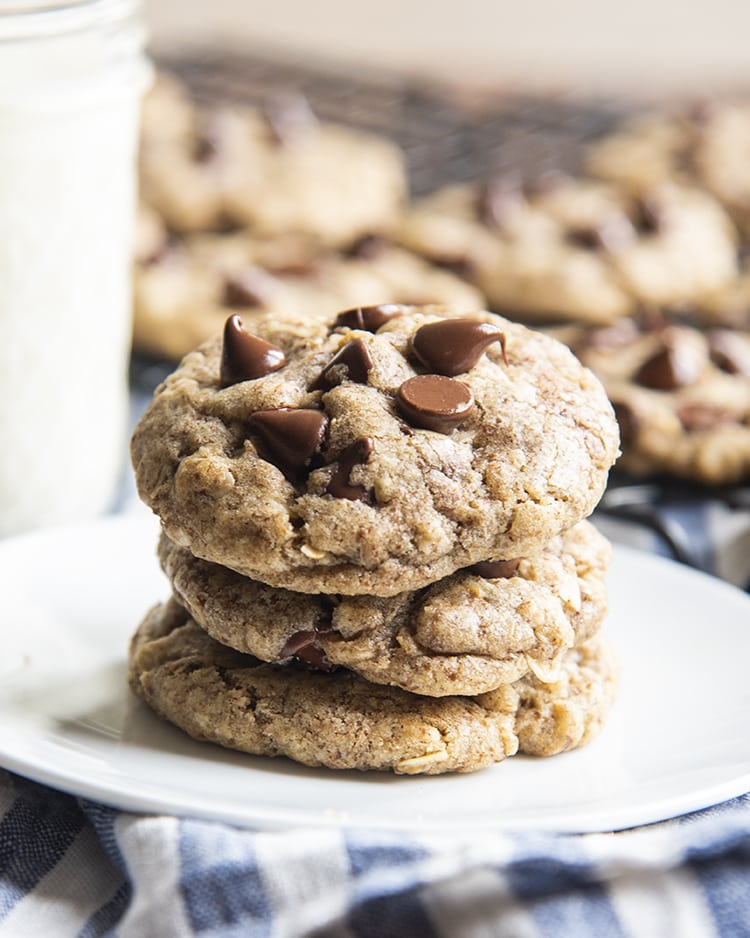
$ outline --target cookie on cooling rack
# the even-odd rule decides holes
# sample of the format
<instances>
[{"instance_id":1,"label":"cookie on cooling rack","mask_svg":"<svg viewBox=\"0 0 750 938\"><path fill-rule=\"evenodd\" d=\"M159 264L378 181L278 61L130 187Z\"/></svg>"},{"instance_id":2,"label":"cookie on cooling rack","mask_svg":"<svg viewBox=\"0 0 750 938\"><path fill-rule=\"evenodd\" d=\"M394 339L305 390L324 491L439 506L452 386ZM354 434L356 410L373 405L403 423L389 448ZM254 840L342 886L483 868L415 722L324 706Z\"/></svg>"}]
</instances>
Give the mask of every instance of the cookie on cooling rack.
<instances>
[{"instance_id":1,"label":"cookie on cooling rack","mask_svg":"<svg viewBox=\"0 0 750 938\"><path fill-rule=\"evenodd\" d=\"M634 191L644 191L662 183L677 180L700 187L713 194L727 210L745 235L750 234L750 104L742 101L706 102L680 112L652 112L636 117L592 147L587 160L587 168L593 175L619 183Z\"/></svg>"},{"instance_id":2,"label":"cookie on cooling rack","mask_svg":"<svg viewBox=\"0 0 750 938\"><path fill-rule=\"evenodd\" d=\"M620 321L607 329L569 329L554 334L571 345L580 359L600 377L614 405L620 426L623 454L617 467L643 477L663 473L711 485L742 481L750 477L750 332L723 328L702 329L667 318L648 316Z\"/></svg>"},{"instance_id":3,"label":"cookie on cooling rack","mask_svg":"<svg viewBox=\"0 0 750 938\"><path fill-rule=\"evenodd\" d=\"M672 305L689 303L729 282L738 272L734 229L727 215L713 197L696 189L666 185L635 196L622 187L556 176L535 187L523 186L513 177L498 178L485 185L458 185L445 188L417 203L407 212L400 232L403 243L435 261L459 267L485 294L491 307L514 318L535 322L570 320L602 325L634 312L640 304Z\"/></svg>"},{"instance_id":4,"label":"cookie on cooling rack","mask_svg":"<svg viewBox=\"0 0 750 938\"><path fill-rule=\"evenodd\" d=\"M240 105L197 108L183 86L167 77L157 84L145 103L139 161L141 196L147 204L160 213L170 230L181 232L214 230L243 225L262 237L293 233L310 235L329 245L348 245L362 236L385 232L394 227L407 192L405 161L400 149L387 139L351 128L317 121L302 97L280 97L263 109Z\"/></svg>"},{"instance_id":5,"label":"cookie on cooling rack","mask_svg":"<svg viewBox=\"0 0 750 938\"><path fill-rule=\"evenodd\" d=\"M134 268L134 347L139 351L176 361L207 339L221 332L229 313L239 313L246 324L275 312L291 310L301 317L328 318L349 306L382 303L436 303L467 312L484 309L485 301L480 291L450 272L430 264L420 256L375 237L365 238L345 252L326 251L312 238L293 236L263 239L244 233L188 235L177 241L164 239L154 250L154 229L145 223L151 219L142 212L142 249L151 244L151 254Z\"/></svg>"},{"instance_id":6,"label":"cookie on cooling rack","mask_svg":"<svg viewBox=\"0 0 750 938\"><path fill-rule=\"evenodd\" d=\"M617 425L601 384L562 344L488 312L458 318L434 309L390 305L347 310L329 323L273 319L250 335L237 316L229 318L224 335L193 351L158 389L134 431L131 449L139 495L160 518L167 536L196 555L268 584L304 592L388 595L422 587L472 563L530 555L590 513L600 498L619 448Z\"/></svg>"}]
</instances>

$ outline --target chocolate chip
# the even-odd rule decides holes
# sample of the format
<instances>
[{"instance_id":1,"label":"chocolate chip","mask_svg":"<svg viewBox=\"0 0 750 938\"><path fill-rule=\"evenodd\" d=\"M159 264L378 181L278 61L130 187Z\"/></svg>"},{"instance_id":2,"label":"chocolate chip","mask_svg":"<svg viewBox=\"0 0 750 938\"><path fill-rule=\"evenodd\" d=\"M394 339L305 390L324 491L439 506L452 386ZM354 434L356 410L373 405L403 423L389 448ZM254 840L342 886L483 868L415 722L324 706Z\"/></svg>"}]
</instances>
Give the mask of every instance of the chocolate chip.
<instances>
[{"instance_id":1,"label":"chocolate chip","mask_svg":"<svg viewBox=\"0 0 750 938\"><path fill-rule=\"evenodd\" d=\"M478 205L478 214L482 222L490 227L501 229L505 227L512 216L518 212L526 203L521 176L515 172L493 177L479 190Z\"/></svg>"},{"instance_id":2,"label":"chocolate chip","mask_svg":"<svg viewBox=\"0 0 750 938\"><path fill-rule=\"evenodd\" d=\"M149 267L153 266L184 265L187 263L184 252L176 242L168 236L165 236L161 242L157 245L147 254L137 259L142 264Z\"/></svg>"},{"instance_id":3,"label":"chocolate chip","mask_svg":"<svg viewBox=\"0 0 750 938\"><path fill-rule=\"evenodd\" d=\"M633 315L633 319L641 333L650 333L662 331L667 325L667 317L663 308L649 303L639 303Z\"/></svg>"},{"instance_id":4,"label":"chocolate chip","mask_svg":"<svg viewBox=\"0 0 750 938\"><path fill-rule=\"evenodd\" d=\"M726 373L750 378L750 343L741 336L727 329L717 329L711 331L708 336L710 359L717 367Z\"/></svg>"},{"instance_id":5,"label":"chocolate chip","mask_svg":"<svg viewBox=\"0 0 750 938\"><path fill-rule=\"evenodd\" d=\"M285 94L277 96L265 105L264 112L268 127L273 139L277 144L285 146L292 145L317 127L318 121L307 100L304 96L297 94Z\"/></svg>"},{"instance_id":6,"label":"chocolate chip","mask_svg":"<svg viewBox=\"0 0 750 938\"><path fill-rule=\"evenodd\" d=\"M587 332L579 347L605 350L625 347L639 337L639 328L630 317L621 319L610 325L594 328Z\"/></svg>"},{"instance_id":7,"label":"chocolate chip","mask_svg":"<svg viewBox=\"0 0 750 938\"><path fill-rule=\"evenodd\" d=\"M323 651L316 645L317 630L310 629L298 631L292 634L279 653L279 660L292 657L306 664L315 669L328 672L336 670L336 666L331 663Z\"/></svg>"},{"instance_id":8,"label":"chocolate chip","mask_svg":"<svg viewBox=\"0 0 750 938\"><path fill-rule=\"evenodd\" d=\"M328 423L328 417L320 410L305 409L279 408L274 410L261 410L252 414L248 422L249 427L258 434L271 461L286 473L297 474L307 467L312 457L319 449L322 443Z\"/></svg>"},{"instance_id":9,"label":"chocolate chip","mask_svg":"<svg viewBox=\"0 0 750 938\"><path fill-rule=\"evenodd\" d=\"M473 395L467 385L452 378L439 375L429 374L416 376L404 382L399 388L397 398L398 405L403 415L413 426L445 433L449 433L470 415L474 407Z\"/></svg>"},{"instance_id":10,"label":"chocolate chip","mask_svg":"<svg viewBox=\"0 0 750 938\"><path fill-rule=\"evenodd\" d=\"M281 368L287 363L283 350L250 333L243 328L242 321L237 314L228 318L225 324L220 369L220 383L222 388L244 381L260 378Z\"/></svg>"},{"instance_id":11,"label":"chocolate chip","mask_svg":"<svg viewBox=\"0 0 750 938\"><path fill-rule=\"evenodd\" d=\"M385 323L404 314L404 307L397 304L382 304L380 305L352 308L341 313L336 317L334 327L346 327L376 333Z\"/></svg>"},{"instance_id":12,"label":"chocolate chip","mask_svg":"<svg viewBox=\"0 0 750 938\"><path fill-rule=\"evenodd\" d=\"M206 133L200 133L196 139L193 148L192 156L194 161L201 164L206 164L216 159L220 151L218 140L210 136Z\"/></svg>"},{"instance_id":13,"label":"chocolate chip","mask_svg":"<svg viewBox=\"0 0 750 938\"><path fill-rule=\"evenodd\" d=\"M365 260L372 260L382 256L387 249L389 244L388 240L379 235L374 235L370 234L362 237L356 241L344 252L346 256L356 259Z\"/></svg>"},{"instance_id":14,"label":"chocolate chip","mask_svg":"<svg viewBox=\"0 0 750 938\"><path fill-rule=\"evenodd\" d=\"M253 265L249 265L241 270L227 275L224 282L224 288L221 302L225 307L248 308L260 308L270 304L274 296L278 293L279 283L274 277L261 268Z\"/></svg>"},{"instance_id":15,"label":"chocolate chip","mask_svg":"<svg viewBox=\"0 0 750 938\"><path fill-rule=\"evenodd\" d=\"M621 440L623 444L629 444L634 440L640 423L632 407L628 404L622 401L612 400L612 404L619 427Z\"/></svg>"},{"instance_id":16,"label":"chocolate chip","mask_svg":"<svg viewBox=\"0 0 750 938\"><path fill-rule=\"evenodd\" d=\"M689 431L697 431L710 430L725 424L739 422L737 415L722 407L714 405L695 402L682 404L677 411L677 415L684 428Z\"/></svg>"},{"instance_id":17,"label":"chocolate chip","mask_svg":"<svg viewBox=\"0 0 750 938\"><path fill-rule=\"evenodd\" d=\"M549 168L537 172L525 179L523 185L523 191L527 198L531 199L551 193L570 182L570 176L559 168Z\"/></svg>"},{"instance_id":18,"label":"chocolate chip","mask_svg":"<svg viewBox=\"0 0 750 938\"><path fill-rule=\"evenodd\" d=\"M600 250L612 253L620 251L632 243L635 238L635 230L629 219L623 213L613 212L595 224L578 228L571 229L567 234L567 239L572 245L592 250Z\"/></svg>"},{"instance_id":19,"label":"chocolate chip","mask_svg":"<svg viewBox=\"0 0 750 938\"><path fill-rule=\"evenodd\" d=\"M505 334L496 326L489 323L468 319L449 319L422 325L412 337L411 347L414 354L422 364L435 373L452 377L469 371L477 362L488 346L495 342L500 342L505 360Z\"/></svg>"},{"instance_id":20,"label":"chocolate chip","mask_svg":"<svg viewBox=\"0 0 750 938\"><path fill-rule=\"evenodd\" d=\"M636 230L643 235L655 235L663 231L668 219L668 211L662 201L656 194L640 197L635 203L632 215Z\"/></svg>"},{"instance_id":21,"label":"chocolate chip","mask_svg":"<svg viewBox=\"0 0 750 938\"><path fill-rule=\"evenodd\" d=\"M469 568L470 572L479 576L490 579L499 578L510 578L516 575L518 569L519 563L518 559L508 560L488 561L478 563Z\"/></svg>"},{"instance_id":22,"label":"chocolate chip","mask_svg":"<svg viewBox=\"0 0 750 938\"><path fill-rule=\"evenodd\" d=\"M369 438L362 438L357 440L344 449L338 459L338 465L329 482L326 491L337 498L343 498L351 500L369 501L369 496L367 491L363 486L350 484L349 477L354 466L366 464L373 450L373 441Z\"/></svg>"},{"instance_id":23,"label":"chocolate chip","mask_svg":"<svg viewBox=\"0 0 750 938\"><path fill-rule=\"evenodd\" d=\"M672 390L693 384L701 372L704 362L693 346L680 340L677 335L670 334L665 330L662 347L650 358L643 363L636 373L635 379L638 384L656 390Z\"/></svg>"},{"instance_id":24,"label":"chocolate chip","mask_svg":"<svg viewBox=\"0 0 750 938\"><path fill-rule=\"evenodd\" d=\"M361 338L355 338L342 347L323 370L314 387L316 389L332 387L346 380L361 384L367 384L369 373L373 366L373 361L368 347Z\"/></svg>"},{"instance_id":25,"label":"chocolate chip","mask_svg":"<svg viewBox=\"0 0 750 938\"><path fill-rule=\"evenodd\" d=\"M195 162L202 164L215 163L225 149L230 123L235 119L226 108L218 108L200 114L198 118L197 135L194 143L192 155Z\"/></svg>"}]
</instances>

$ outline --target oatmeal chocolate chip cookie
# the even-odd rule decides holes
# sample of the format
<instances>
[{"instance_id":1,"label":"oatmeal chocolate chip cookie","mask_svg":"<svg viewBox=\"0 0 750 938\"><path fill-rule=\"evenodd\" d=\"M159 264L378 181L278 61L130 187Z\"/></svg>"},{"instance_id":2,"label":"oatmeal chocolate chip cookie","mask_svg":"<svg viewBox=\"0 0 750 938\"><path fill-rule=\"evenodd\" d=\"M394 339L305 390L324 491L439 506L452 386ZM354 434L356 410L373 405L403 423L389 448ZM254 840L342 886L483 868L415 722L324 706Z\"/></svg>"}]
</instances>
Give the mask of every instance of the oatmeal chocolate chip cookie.
<instances>
[{"instance_id":1,"label":"oatmeal chocolate chip cookie","mask_svg":"<svg viewBox=\"0 0 750 938\"><path fill-rule=\"evenodd\" d=\"M587 741L600 727L612 702L616 677L611 654L598 638L569 652L556 684L546 685L531 676L481 697L426 698L397 688L371 684L343 669L330 674L265 663L219 644L191 620L188 613L172 600L164 606L154 607L131 640L129 679L132 688L154 711L195 738L250 753L267 756L283 755L307 765L344 769L391 771L400 774L434 774L477 771L517 752L519 736L530 753L549 756Z\"/></svg>"},{"instance_id":2,"label":"oatmeal chocolate chip cookie","mask_svg":"<svg viewBox=\"0 0 750 938\"><path fill-rule=\"evenodd\" d=\"M711 485L735 482L750 478L750 333L722 328L699 329L683 323L645 316L639 320L626 320L600 330L569 329L558 337L569 343L581 360L599 375L612 401L620 424L623 454L617 466L639 476L666 473Z\"/></svg>"},{"instance_id":3,"label":"oatmeal chocolate chip cookie","mask_svg":"<svg viewBox=\"0 0 750 938\"><path fill-rule=\"evenodd\" d=\"M401 774L433 774L476 771L515 753L518 744L514 731L515 711L489 711L465 696L437 699L413 695L396 688L370 684L344 669L328 674L290 666L268 664L219 644L198 627L175 601L152 609L131 641L129 678L132 689L156 712L197 739L263 756L283 755L307 765L344 769L391 771Z\"/></svg>"},{"instance_id":4,"label":"oatmeal chocolate chip cookie","mask_svg":"<svg viewBox=\"0 0 750 938\"><path fill-rule=\"evenodd\" d=\"M569 320L603 324L632 313L640 303L667 304L687 303L730 280L737 270L734 230L728 217L713 198L698 190L666 185L636 197L619 188L601 183L557 177L538 189L514 188L502 178L487 186L452 186L427 198L407 213L400 236L405 244L436 261L464 268L467 276L485 293L492 308L511 316L532 321Z\"/></svg>"},{"instance_id":5,"label":"oatmeal chocolate chip cookie","mask_svg":"<svg viewBox=\"0 0 750 938\"><path fill-rule=\"evenodd\" d=\"M750 259L745 255L740 258L739 274L722 287L705 294L694 306L686 311L686 318L696 325L724 327L750 332Z\"/></svg>"},{"instance_id":6,"label":"oatmeal chocolate chip cookie","mask_svg":"<svg viewBox=\"0 0 750 938\"><path fill-rule=\"evenodd\" d=\"M746 236L750 231L750 105L746 102L708 102L680 113L652 113L637 117L595 145L590 152L587 163L589 172L597 176L626 186L632 191L642 191L664 182L678 180L700 187L713 194L727 210Z\"/></svg>"},{"instance_id":7,"label":"oatmeal chocolate chip cookie","mask_svg":"<svg viewBox=\"0 0 750 938\"><path fill-rule=\"evenodd\" d=\"M169 228L180 233L246 226L261 237L293 233L312 235L331 245L345 245L366 234L387 231L395 224L407 191L404 157L398 147L383 137L315 120L303 99L277 100L263 110L242 106L201 109L193 105L188 94L172 80L160 81L146 101L139 164L142 198L162 215Z\"/></svg>"},{"instance_id":8,"label":"oatmeal chocolate chip cookie","mask_svg":"<svg viewBox=\"0 0 750 938\"><path fill-rule=\"evenodd\" d=\"M585 745L601 731L615 700L619 676L619 661L600 633L566 652L556 680L546 682L531 673L521 680L476 698L477 702L493 711L516 711L515 731L519 741L519 752L535 756L551 756Z\"/></svg>"},{"instance_id":9,"label":"oatmeal chocolate chip cookie","mask_svg":"<svg viewBox=\"0 0 750 938\"><path fill-rule=\"evenodd\" d=\"M139 496L160 516L166 535L195 554L267 584L304 592L391 595L423 586L479 561L527 556L593 511L618 452L617 425L601 384L562 344L488 312L454 319L431 309L389 305L346 311L329 324L272 320L250 336L236 316L228 320L224 342L219 337L190 354L158 390L137 426L132 439L132 454ZM259 377L253 361L270 341L284 353L285 366Z\"/></svg>"},{"instance_id":10,"label":"oatmeal chocolate chip cookie","mask_svg":"<svg viewBox=\"0 0 750 938\"><path fill-rule=\"evenodd\" d=\"M290 236L264 240L243 233L187 236L179 242L157 244L134 269L134 345L138 350L176 361L207 339L220 332L229 313L238 312L247 324L282 310L294 310L299 317L329 318L343 308L384 302L403 303L440 303L465 312L484 309L484 298L478 290L451 273L434 266L418 256L376 237L365 238L346 252L326 251L313 239Z\"/></svg>"},{"instance_id":11,"label":"oatmeal chocolate chip cookie","mask_svg":"<svg viewBox=\"0 0 750 938\"><path fill-rule=\"evenodd\" d=\"M594 635L604 618L607 608L605 578L610 556L609 543L587 522L581 522L534 557L477 566L456 573L424 589L387 598L308 595L266 586L218 565L200 560L162 536L158 555L179 601L212 637L223 644L270 662L294 657L322 670L343 666L374 683L395 685L414 693L432 696L479 694L520 678L530 670L547 681L556 678L565 649Z\"/></svg>"}]
</instances>

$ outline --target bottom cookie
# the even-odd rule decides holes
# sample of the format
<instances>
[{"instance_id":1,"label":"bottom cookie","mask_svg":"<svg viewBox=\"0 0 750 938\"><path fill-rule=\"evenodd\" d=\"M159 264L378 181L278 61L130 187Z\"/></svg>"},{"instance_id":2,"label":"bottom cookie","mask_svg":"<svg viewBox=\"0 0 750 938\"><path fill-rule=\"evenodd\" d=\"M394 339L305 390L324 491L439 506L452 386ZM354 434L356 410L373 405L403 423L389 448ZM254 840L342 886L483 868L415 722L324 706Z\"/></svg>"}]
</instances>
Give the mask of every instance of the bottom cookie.
<instances>
[{"instance_id":1,"label":"bottom cookie","mask_svg":"<svg viewBox=\"0 0 750 938\"><path fill-rule=\"evenodd\" d=\"M195 738L253 754L269 756L283 755L307 765L344 769L391 771L400 774L433 774L474 771L500 761L521 749L539 755L552 755L586 742L601 726L614 698L617 666L599 637L569 652L557 682L545 685L532 675L479 697L427 698L388 686L374 685L343 669L330 674L308 671L294 665L267 664L223 646L208 636L173 599L150 610L131 641L129 679L133 691L160 715Z\"/></svg>"}]
</instances>

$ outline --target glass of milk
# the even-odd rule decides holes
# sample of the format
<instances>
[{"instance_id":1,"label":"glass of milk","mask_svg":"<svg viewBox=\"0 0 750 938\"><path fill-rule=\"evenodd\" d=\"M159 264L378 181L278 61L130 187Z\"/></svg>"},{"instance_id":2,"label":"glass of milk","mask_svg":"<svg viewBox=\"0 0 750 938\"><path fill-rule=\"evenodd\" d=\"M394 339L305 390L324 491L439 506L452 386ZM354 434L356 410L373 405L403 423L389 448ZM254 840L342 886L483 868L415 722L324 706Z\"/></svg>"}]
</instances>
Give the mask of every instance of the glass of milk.
<instances>
[{"instance_id":1,"label":"glass of milk","mask_svg":"<svg viewBox=\"0 0 750 938\"><path fill-rule=\"evenodd\" d=\"M0 536L99 514L111 507L125 470L128 417L127 373L131 330L131 262L136 190L136 153L140 99L151 75L143 50L144 34L137 0L83 0L61 4L43 0L0 1Z\"/></svg>"}]
</instances>

